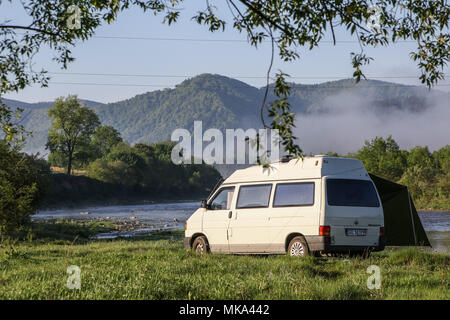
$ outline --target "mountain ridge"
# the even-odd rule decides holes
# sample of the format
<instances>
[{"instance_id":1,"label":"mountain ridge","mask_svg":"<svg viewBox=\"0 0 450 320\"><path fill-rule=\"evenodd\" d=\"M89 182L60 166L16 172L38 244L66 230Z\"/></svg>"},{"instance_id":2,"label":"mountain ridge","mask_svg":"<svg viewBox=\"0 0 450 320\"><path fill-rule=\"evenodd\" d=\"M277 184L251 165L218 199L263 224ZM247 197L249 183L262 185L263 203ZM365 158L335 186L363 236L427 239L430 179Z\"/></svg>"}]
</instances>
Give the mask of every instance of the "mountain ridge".
<instances>
[{"instance_id":1,"label":"mountain ridge","mask_svg":"<svg viewBox=\"0 0 450 320\"><path fill-rule=\"evenodd\" d=\"M223 130L230 128L261 128L260 110L265 88L254 87L242 81L216 74L201 74L184 80L173 88L147 92L130 98L106 104L89 100L82 100L82 102L96 111L103 125L111 125L120 131L124 139L131 143L144 142L155 142L169 139L172 131L177 128L184 128L192 132L194 120L203 121L204 130L211 127ZM302 114L338 112L347 99L360 99L360 108L387 114L395 111L420 112L429 108L433 99L450 99L450 94L436 90L429 91L421 87L376 80L363 80L357 84L351 78L315 84L292 84L290 100L292 113ZM24 124L26 129L33 131L34 135L27 144L26 150L31 152L42 149L46 141L49 125L46 110L52 106L52 102L25 103L17 100L3 99L3 102L13 108L22 107L24 111ZM270 84L267 104L276 98L273 92L273 84ZM335 101L340 100L340 104Z\"/></svg>"}]
</instances>

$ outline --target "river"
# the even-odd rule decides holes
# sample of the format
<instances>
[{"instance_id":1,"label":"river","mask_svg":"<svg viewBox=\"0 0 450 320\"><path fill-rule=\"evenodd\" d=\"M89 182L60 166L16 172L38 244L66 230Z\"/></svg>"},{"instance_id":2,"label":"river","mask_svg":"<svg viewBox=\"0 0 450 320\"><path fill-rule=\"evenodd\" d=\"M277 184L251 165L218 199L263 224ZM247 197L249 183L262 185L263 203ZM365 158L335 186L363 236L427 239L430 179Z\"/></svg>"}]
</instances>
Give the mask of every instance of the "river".
<instances>
[{"instance_id":1,"label":"river","mask_svg":"<svg viewBox=\"0 0 450 320\"><path fill-rule=\"evenodd\" d=\"M179 202L135 205L117 206L103 206L78 209L43 210L37 212L32 219L37 221L59 219L63 218L77 220L101 220L127 223L134 226L132 231L121 231L104 234L100 234L97 238L114 238L118 236L127 237L150 232L158 230L183 228L185 220L200 206L198 201ZM419 216L430 241L433 247L433 250L450 253L450 211L419 211Z\"/></svg>"}]
</instances>

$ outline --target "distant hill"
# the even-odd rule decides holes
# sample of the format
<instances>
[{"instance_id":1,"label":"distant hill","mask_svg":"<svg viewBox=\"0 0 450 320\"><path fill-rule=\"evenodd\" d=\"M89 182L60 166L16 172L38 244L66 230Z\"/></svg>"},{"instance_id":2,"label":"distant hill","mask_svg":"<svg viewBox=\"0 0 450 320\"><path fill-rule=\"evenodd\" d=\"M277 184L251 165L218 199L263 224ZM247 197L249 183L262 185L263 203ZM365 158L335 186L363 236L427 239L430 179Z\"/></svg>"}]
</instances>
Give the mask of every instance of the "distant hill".
<instances>
[{"instance_id":1,"label":"distant hill","mask_svg":"<svg viewBox=\"0 0 450 320\"><path fill-rule=\"evenodd\" d=\"M104 125L112 125L120 131L124 139L132 143L161 141L169 138L175 128L185 128L192 132L194 120L203 120L204 131L210 127L219 129L261 127L260 115L259 111L265 88L256 88L238 80L219 75L203 74L186 80L173 88L144 93L125 100L107 104L84 100L83 103L95 110ZM345 79L313 85L292 84L292 93L290 99L293 112L299 114L323 113L332 111L346 104L346 99L353 99L359 96L358 108L384 113L396 111L419 112L428 109L430 99L445 97L450 100L450 94L434 90L430 91L421 87L402 85L382 81L364 80L357 84L351 79ZM47 110L53 102L25 103L15 100L3 99L4 103L13 108L21 107L25 110L23 121L26 128L34 132L26 147L27 151L34 152L44 149L49 125ZM274 95L269 93L268 102L273 101Z\"/></svg>"},{"instance_id":2,"label":"distant hill","mask_svg":"<svg viewBox=\"0 0 450 320\"><path fill-rule=\"evenodd\" d=\"M4 103L12 108L20 108L28 110L33 109L47 109L51 107L52 106L54 102L48 102L28 103L4 98L2 99L3 103ZM92 108L104 105L103 103L88 100L80 99L81 102L85 105L91 108Z\"/></svg>"},{"instance_id":3,"label":"distant hill","mask_svg":"<svg viewBox=\"0 0 450 320\"><path fill-rule=\"evenodd\" d=\"M221 129L243 126L248 127L257 125L258 116L256 111L260 102L260 91L256 88L237 80L217 75L204 74L184 81L173 89L168 89L150 92L136 96L130 99L109 104L95 109L104 124L116 127L122 134L125 139L131 142L141 142L146 141L154 142L168 139L175 128L183 128L192 131L194 120L200 120L209 127Z\"/></svg>"}]
</instances>

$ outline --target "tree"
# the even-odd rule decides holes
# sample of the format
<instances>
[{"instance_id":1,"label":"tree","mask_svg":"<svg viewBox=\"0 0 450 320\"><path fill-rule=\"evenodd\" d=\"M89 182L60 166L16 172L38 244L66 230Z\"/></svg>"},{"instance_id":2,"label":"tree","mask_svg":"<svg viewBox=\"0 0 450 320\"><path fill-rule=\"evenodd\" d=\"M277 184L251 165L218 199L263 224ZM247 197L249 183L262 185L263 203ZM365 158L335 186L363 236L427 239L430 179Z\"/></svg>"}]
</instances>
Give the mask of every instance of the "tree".
<instances>
[{"instance_id":1,"label":"tree","mask_svg":"<svg viewBox=\"0 0 450 320\"><path fill-rule=\"evenodd\" d=\"M416 198L420 199L426 196L430 199L436 196L434 193L436 189L432 187L436 181L435 180L439 171L432 156L427 147L416 146L406 153L406 158L407 166L400 180L400 183L407 185L412 195Z\"/></svg>"},{"instance_id":2,"label":"tree","mask_svg":"<svg viewBox=\"0 0 450 320\"><path fill-rule=\"evenodd\" d=\"M52 121L46 146L52 153L57 152L63 155L67 161L67 175L71 174L73 160L76 156L79 149L82 150L91 143L92 135L100 124L98 117L95 112L85 106L82 106L76 96L68 96L66 99L62 98L57 99L53 107L48 110L48 116Z\"/></svg>"},{"instance_id":3,"label":"tree","mask_svg":"<svg viewBox=\"0 0 450 320\"><path fill-rule=\"evenodd\" d=\"M4 141L0 139L0 235L7 234L16 230L30 221L30 215L34 213L37 207L47 191L48 184L47 175L49 171L48 166L44 160L40 160L35 156L30 156L20 152L14 148L13 149Z\"/></svg>"},{"instance_id":4,"label":"tree","mask_svg":"<svg viewBox=\"0 0 450 320\"><path fill-rule=\"evenodd\" d=\"M446 145L446 146L434 152L433 153L433 157L437 163L442 174L443 173L450 173L450 145Z\"/></svg>"},{"instance_id":5,"label":"tree","mask_svg":"<svg viewBox=\"0 0 450 320\"><path fill-rule=\"evenodd\" d=\"M440 173L438 176L437 190L438 196L446 201L446 204L443 205L442 208L448 208L450 205L450 145L448 145L434 152L433 153L433 157L437 163L439 167Z\"/></svg>"},{"instance_id":6,"label":"tree","mask_svg":"<svg viewBox=\"0 0 450 320\"><path fill-rule=\"evenodd\" d=\"M120 133L114 127L110 126L99 126L93 135L91 145L95 154L95 157L98 158L105 156L110 153L111 149L116 145L122 141Z\"/></svg>"},{"instance_id":7,"label":"tree","mask_svg":"<svg viewBox=\"0 0 450 320\"><path fill-rule=\"evenodd\" d=\"M109 154L90 163L88 169L88 173L90 177L106 182L121 185L128 188L133 188L137 191L142 191L156 193L160 196L165 195L203 193L210 190L209 188L216 183L220 176L219 172L211 166L203 164L178 166L172 163L170 155L173 146L173 142L162 142L149 145L142 143L137 144L133 147L123 141L114 146Z\"/></svg>"},{"instance_id":8,"label":"tree","mask_svg":"<svg viewBox=\"0 0 450 320\"><path fill-rule=\"evenodd\" d=\"M311 50L319 46L329 33L335 44L338 40L334 29L340 28L354 36L360 44L361 52L351 52L351 61L356 81L364 77L363 68L373 59L365 55L364 48L389 45L400 40L412 40L417 43L417 49L411 55L421 73L420 80L430 87L444 78L444 69L450 57L450 37L448 30L450 7L446 0L378 0L374 6L369 0L338 0L334 1L316 0L225 0L233 16L232 21L227 21L219 15L214 0L204 3L192 18L196 22L205 26L212 32L223 30L229 22L239 32L246 32L250 45L257 47L265 38L272 42L272 62L275 50L284 61L292 61L301 57L297 49L304 47ZM73 60L70 50L78 40L85 40L91 37L102 22L112 23L121 11L134 7L157 14L163 14L165 23L171 24L177 21L183 9L179 6L184 0L115 0L111 1L71 0L50 1L46 0L30 0L22 2L25 11L32 23L25 25L19 25L6 21L0 25L0 63L1 95L6 92L19 90L33 83L47 84L49 79L45 71L36 72L30 68L32 59L42 46L52 48L56 54L55 60L64 68ZM271 127L279 130L282 144L287 152L302 156L302 151L292 133L294 118L287 98L290 93L290 87L283 72L276 74L274 92L279 97L270 104L265 104L269 86L267 84L265 97L261 105L261 120L265 126L264 115L267 111L272 118ZM269 85L271 67L271 63L266 77ZM16 31L24 33L19 35Z\"/></svg>"},{"instance_id":9,"label":"tree","mask_svg":"<svg viewBox=\"0 0 450 320\"><path fill-rule=\"evenodd\" d=\"M0 124L2 132L0 135L2 137L2 141L8 145L18 149L22 147L25 137L28 133L20 123L20 118L23 111L22 109L17 109L14 113L5 105L0 101Z\"/></svg>"},{"instance_id":10,"label":"tree","mask_svg":"<svg viewBox=\"0 0 450 320\"><path fill-rule=\"evenodd\" d=\"M439 165L433 157L429 151L427 147L416 146L409 151L406 159L408 168L415 167L419 167L425 179L432 180L435 175L439 173Z\"/></svg>"},{"instance_id":11,"label":"tree","mask_svg":"<svg viewBox=\"0 0 450 320\"><path fill-rule=\"evenodd\" d=\"M398 181L406 168L406 158L404 152L401 151L398 145L390 135L385 141L382 137L377 137L369 141L365 141L364 147L357 152L356 157L362 161L368 172L381 176L390 180Z\"/></svg>"},{"instance_id":12,"label":"tree","mask_svg":"<svg viewBox=\"0 0 450 320\"><path fill-rule=\"evenodd\" d=\"M2 132L0 135L0 235L5 235L16 230L30 221L30 215L34 213L47 190L48 182L46 178L46 174L49 170L48 166L44 160L38 159L38 155L27 155L20 152L26 135L28 134L20 123L20 118L21 110L12 111L0 102L0 125Z\"/></svg>"}]
</instances>

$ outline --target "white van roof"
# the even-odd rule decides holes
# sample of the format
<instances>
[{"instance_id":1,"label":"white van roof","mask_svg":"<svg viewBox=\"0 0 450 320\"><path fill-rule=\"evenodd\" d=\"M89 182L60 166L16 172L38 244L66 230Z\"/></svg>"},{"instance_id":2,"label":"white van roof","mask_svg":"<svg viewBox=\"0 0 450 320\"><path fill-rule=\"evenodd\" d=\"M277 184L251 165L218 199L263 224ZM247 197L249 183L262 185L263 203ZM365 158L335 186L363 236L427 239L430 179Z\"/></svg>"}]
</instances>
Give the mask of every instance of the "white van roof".
<instances>
[{"instance_id":1,"label":"white van roof","mask_svg":"<svg viewBox=\"0 0 450 320\"><path fill-rule=\"evenodd\" d=\"M222 184L229 184L251 182L282 180L294 180L318 178L325 176L340 176L368 179L368 174L361 161L356 159L322 156L306 157L303 160L295 158L285 162L281 161L271 163L270 169L265 169L260 165L250 167L245 169L237 170L226 179Z\"/></svg>"}]
</instances>

